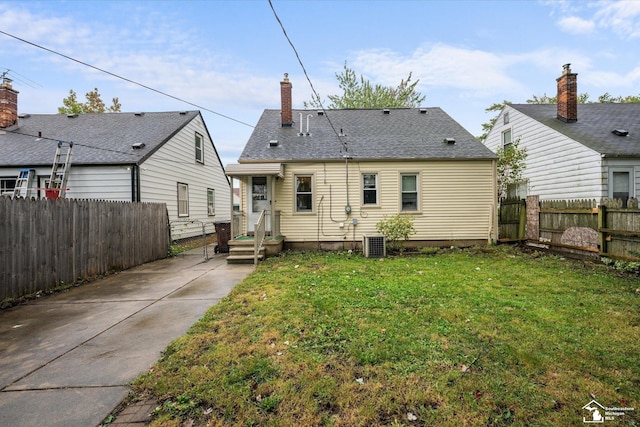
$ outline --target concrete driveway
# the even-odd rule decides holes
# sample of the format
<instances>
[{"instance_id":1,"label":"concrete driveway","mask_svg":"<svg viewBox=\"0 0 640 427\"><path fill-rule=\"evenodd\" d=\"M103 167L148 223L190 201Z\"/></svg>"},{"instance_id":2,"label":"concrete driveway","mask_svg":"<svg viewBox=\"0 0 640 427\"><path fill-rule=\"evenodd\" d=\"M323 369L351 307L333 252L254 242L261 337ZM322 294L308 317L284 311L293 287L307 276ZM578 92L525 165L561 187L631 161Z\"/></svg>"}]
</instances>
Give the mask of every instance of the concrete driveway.
<instances>
[{"instance_id":1,"label":"concrete driveway","mask_svg":"<svg viewBox=\"0 0 640 427\"><path fill-rule=\"evenodd\" d=\"M126 385L160 358L161 353L172 340L182 335L213 305L223 298L254 269L253 265L227 265L224 255L216 255L205 262L202 249L175 257L146 264L73 289L0 312L0 426L24 427L41 426L85 427L98 425L127 395L130 389Z\"/></svg>"}]
</instances>

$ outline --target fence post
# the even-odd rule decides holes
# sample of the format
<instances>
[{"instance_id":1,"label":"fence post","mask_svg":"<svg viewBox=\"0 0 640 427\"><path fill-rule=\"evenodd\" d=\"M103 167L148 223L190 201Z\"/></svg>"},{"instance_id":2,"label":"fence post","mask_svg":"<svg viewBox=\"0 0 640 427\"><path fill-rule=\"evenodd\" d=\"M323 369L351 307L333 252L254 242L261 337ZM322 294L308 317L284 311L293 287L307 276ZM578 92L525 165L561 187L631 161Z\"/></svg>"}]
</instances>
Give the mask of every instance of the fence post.
<instances>
[{"instance_id":1,"label":"fence post","mask_svg":"<svg viewBox=\"0 0 640 427\"><path fill-rule=\"evenodd\" d=\"M602 230L607 229L606 221L607 209L605 205L600 205L598 208L598 243L600 255L607 255L607 245L606 232Z\"/></svg>"},{"instance_id":2,"label":"fence post","mask_svg":"<svg viewBox=\"0 0 640 427\"><path fill-rule=\"evenodd\" d=\"M519 240L524 240L526 236L525 235L526 226L527 218L526 212L527 212L526 206L526 202L524 199L519 202L520 207L519 212L518 237Z\"/></svg>"},{"instance_id":3,"label":"fence post","mask_svg":"<svg viewBox=\"0 0 640 427\"><path fill-rule=\"evenodd\" d=\"M539 241L540 235L539 231L540 225L540 203L538 194L531 196L527 196L526 201L526 211L527 219L526 232L526 236L527 240L534 241Z\"/></svg>"}]
</instances>

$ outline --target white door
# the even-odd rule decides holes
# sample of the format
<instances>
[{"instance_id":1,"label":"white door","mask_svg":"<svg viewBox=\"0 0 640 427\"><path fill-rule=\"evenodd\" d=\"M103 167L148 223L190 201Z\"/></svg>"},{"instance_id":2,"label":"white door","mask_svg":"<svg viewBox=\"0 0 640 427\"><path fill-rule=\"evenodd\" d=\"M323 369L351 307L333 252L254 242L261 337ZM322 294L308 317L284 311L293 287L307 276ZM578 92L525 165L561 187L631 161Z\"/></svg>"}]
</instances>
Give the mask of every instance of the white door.
<instances>
[{"instance_id":1,"label":"white door","mask_svg":"<svg viewBox=\"0 0 640 427\"><path fill-rule=\"evenodd\" d=\"M262 211L265 210L270 214L271 189L269 187L269 179L265 176L254 176L249 178L249 190L248 195L249 199L247 204L248 208L248 230L253 233L256 224ZM270 222L268 217L266 220L266 230L270 230Z\"/></svg>"}]
</instances>

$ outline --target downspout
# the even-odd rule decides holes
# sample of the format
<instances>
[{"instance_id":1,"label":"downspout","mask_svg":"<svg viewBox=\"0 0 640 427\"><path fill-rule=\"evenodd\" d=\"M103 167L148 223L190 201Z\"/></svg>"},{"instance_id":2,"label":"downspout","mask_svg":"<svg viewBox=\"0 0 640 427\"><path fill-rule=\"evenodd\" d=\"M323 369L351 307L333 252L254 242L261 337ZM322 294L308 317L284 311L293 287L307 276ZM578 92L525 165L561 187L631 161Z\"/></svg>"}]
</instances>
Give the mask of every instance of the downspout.
<instances>
[{"instance_id":1,"label":"downspout","mask_svg":"<svg viewBox=\"0 0 640 427\"><path fill-rule=\"evenodd\" d=\"M140 170L138 164L131 164L131 198L132 202L140 202L140 179L139 172Z\"/></svg>"}]
</instances>

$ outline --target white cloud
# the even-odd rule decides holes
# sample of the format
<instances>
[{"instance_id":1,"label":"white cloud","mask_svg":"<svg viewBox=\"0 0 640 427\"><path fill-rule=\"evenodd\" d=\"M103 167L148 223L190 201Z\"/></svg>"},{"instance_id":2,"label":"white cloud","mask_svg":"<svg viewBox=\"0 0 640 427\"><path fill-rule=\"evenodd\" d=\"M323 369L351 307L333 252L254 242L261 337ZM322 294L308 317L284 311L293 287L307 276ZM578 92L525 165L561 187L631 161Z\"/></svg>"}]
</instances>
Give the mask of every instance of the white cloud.
<instances>
[{"instance_id":1,"label":"white cloud","mask_svg":"<svg viewBox=\"0 0 640 427\"><path fill-rule=\"evenodd\" d=\"M562 31L574 34L588 34L593 32L596 26L596 24L592 21L583 19L579 17L573 16L561 18L558 22L558 25Z\"/></svg>"},{"instance_id":2,"label":"white cloud","mask_svg":"<svg viewBox=\"0 0 640 427\"><path fill-rule=\"evenodd\" d=\"M632 39L640 37L640 1L634 0L601 0L593 2L569 1L546 1L541 3L551 8L550 15L559 17L557 24L562 31L574 34L589 34L594 32L597 28L611 31L622 39Z\"/></svg>"},{"instance_id":3,"label":"white cloud","mask_svg":"<svg viewBox=\"0 0 640 427\"><path fill-rule=\"evenodd\" d=\"M386 50L374 50L357 52L352 66L368 78L389 85L396 85L412 71L414 80L420 79L420 85L429 88L437 87L441 88L446 87L483 94L493 92L497 89L504 91L521 89L519 83L508 74L507 66L512 60L509 55L502 56L490 52L474 49L467 49L444 44L437 44L429 46L420 47L407 57L403 57L396 53Z\"/></svg>"},{"instance_id":4,"label":"white cloud","mask_svg":"<svg viewBox=\"0 0 640 427\"><path fill-rule=\"evenodd\" d=\"M623 38L633 39L640 37L640 1L628 1L627 0L614 2L608 1L604 1L598 2L598 9L595 15L599 26L611 30L619 36Z\"/></svg>"}]
</instances>

